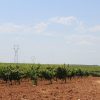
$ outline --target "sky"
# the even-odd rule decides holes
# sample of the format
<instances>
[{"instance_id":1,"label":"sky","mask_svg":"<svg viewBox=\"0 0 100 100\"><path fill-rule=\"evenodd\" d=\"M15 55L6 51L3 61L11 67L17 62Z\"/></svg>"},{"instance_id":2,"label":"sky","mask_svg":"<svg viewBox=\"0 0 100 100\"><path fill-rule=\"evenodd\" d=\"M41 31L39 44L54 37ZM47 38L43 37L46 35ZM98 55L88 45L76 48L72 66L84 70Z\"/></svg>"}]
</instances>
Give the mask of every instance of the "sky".
<instances>
[{"instance_id":1,"label":"sky","mask_svg":"<svg viewBox=\"0 0 100 100\"><path fill-rule=\"evenodd\" d=\"M35 62L35 63L56 64L64 64L62 63L71 64L87 64L100 65L100 44L99 46L100 40L100 0L0 0L0 62L14 62L14 55L15 57L14 46L18 44L18 62L21 63L31 63Z\"/></svg>"}]
</instances>

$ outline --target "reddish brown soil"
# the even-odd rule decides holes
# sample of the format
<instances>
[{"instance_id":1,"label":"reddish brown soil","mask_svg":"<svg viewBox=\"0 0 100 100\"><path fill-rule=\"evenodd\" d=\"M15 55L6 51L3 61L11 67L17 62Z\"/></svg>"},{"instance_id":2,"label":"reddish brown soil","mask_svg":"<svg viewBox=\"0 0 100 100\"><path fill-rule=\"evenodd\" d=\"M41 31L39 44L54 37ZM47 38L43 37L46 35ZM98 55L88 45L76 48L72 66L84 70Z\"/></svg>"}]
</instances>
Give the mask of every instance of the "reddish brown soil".
<instances>
[{"instance_id":1,"label":"reddish brown soil","mask_svg":"<svg viewBox=\"0 0 100 100\"><path fill-rule=\"evenodd\" d=\"M39 81L38 86L33 86L30 80L29 82L27 81L21 82L21 84L19 85L14 85L10 86L6 84L2 84L1 82L0 87L0 100L100 100L100 78L94 77L87 77L89 78L72 79L70 82L68 79L66 84L61 82L62 81L56 82L53 81L53 84L48 84L47 85L48 81Z\"/></svg>"}]
</instances>

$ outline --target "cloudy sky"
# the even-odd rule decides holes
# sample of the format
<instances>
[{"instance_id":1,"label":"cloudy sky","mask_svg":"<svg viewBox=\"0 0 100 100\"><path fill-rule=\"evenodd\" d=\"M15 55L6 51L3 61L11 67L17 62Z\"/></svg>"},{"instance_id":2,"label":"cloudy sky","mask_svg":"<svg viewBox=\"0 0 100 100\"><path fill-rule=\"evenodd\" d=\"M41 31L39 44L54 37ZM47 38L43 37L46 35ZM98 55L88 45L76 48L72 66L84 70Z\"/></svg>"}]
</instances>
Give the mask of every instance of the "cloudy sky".
<instances>
[{"instance_id":1,"label":"cloudy sky","mask_svg":"<svg viewBox=\"0 0 100 100\"><path fill-rule=\"evenodd\" d=\"M19 52L18 50L19 58L19 62L32 63L30 62L45 63L59 63L80 64L100 64L100 11L100 0L0 0L0 62L13 62L14 60L14 48L13 50L14 45L19 45Z\"/></svg>"}]
</instances>

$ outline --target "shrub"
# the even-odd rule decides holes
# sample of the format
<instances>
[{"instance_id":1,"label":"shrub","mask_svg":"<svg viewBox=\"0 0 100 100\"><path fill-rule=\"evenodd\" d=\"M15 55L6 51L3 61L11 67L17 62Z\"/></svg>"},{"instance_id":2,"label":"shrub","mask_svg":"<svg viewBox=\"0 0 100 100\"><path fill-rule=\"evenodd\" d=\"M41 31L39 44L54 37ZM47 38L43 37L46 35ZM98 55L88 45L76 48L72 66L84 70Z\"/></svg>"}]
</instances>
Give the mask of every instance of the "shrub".
<instances>
[{"instance_id":1,"label":"shrub","mask_svg":"<svg viewBox=\"0 0 100 100\"><path fill-rule=\"evenodd\" d=\"M58 67L55 72L56 76L56 78L60 79L65 80L65 84L66 82L66 78L68 74L68 70L64 67Z\"/></svg>"},{"instance_id":2,"label":"shrub","mask_svg":"<svg viewBox=\"0 0 100 100\"><path fill-rule=\"evenodd\" d=\"M54 76L52 70L46 70L48 69L41 71L41 76L45 79L50 81L50 84L52 84L52 80Z\"/></svg>"},{"instance_id":3,"label":"shrub","mask_svg":"<svg viewBox=\"0 0 100 100\"><path fill-rule=\"evenodd\" d=\"M34 85L37 85L38 74L39 72L38 73L39 68L34 66L32 66L31 69L30 73L30 77Z\"/></svg>"},{"instance_id":4,"label":"shrub","mask_svg":"<svg viewBox=\"0 0 100 100\"><path fill-rule=\"evenodd\" d=\"M5 81L7 82L5 83L10 82L12 86L12 82L13 80L19 83L20 85L20 79L22 78L21 75L21 74L18 67L16 68L17 67L13 68L12 66L6 66L8 67L4 67L2 70L1 76L4 81Z\"/></svg>"},{"instance_id":5,"label":"shrub","mask_svg":"<svg viewBox=\"0 0 100 100\"><path fill-rule=\"evenodd\" d=\"M81 69L77 69L79 70L76 70L76 76L81 77L85 74L84 73Z\"/></svg>"},{"instance_id":6,"label":"shrub","mask_svg":"<svg viewBox=\"0 0 100 100\"><path fill-rule=\"evenodd\" d=\"M74 77L76 73L76 71L74 70L69 70L68 73L67 77L69 77L67 78L71 80L73 77L74 79Z\"/></svg>"}]
</instances>

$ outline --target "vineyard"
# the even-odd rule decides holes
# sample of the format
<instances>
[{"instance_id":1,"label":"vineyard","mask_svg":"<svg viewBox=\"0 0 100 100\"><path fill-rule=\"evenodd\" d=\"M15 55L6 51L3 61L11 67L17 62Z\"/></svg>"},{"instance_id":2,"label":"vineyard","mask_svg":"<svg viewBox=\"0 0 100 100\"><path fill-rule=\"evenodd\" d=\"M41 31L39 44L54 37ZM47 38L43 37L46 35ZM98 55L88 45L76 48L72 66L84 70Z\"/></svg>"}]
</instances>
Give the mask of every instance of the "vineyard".
<instances>
[{"instance_id":1,"label":"vineyard","mask_svg":"<svg viewBox=\"0 0 100 100\"><path fill-rule=\"evenodd\" d=\"M63 65L50 64L46 65L48 64L5 64L1 63L0 66L0 79L7 84L13 85L15 83L16 85L16 83L20 84L21 81L24 80L28 79L31 80L32 84L37 85L38 85L38 82L43 80L47 80L48 82L48 84L53 84L53 81L61 80L61 81L66 83L66 80L71 80L75 78L80 78L84 77L93 76L99 77L100 75L100 67L95 65L94 66L88 65L77 65L61 64Z\"/></svg>"}]
</instances>

